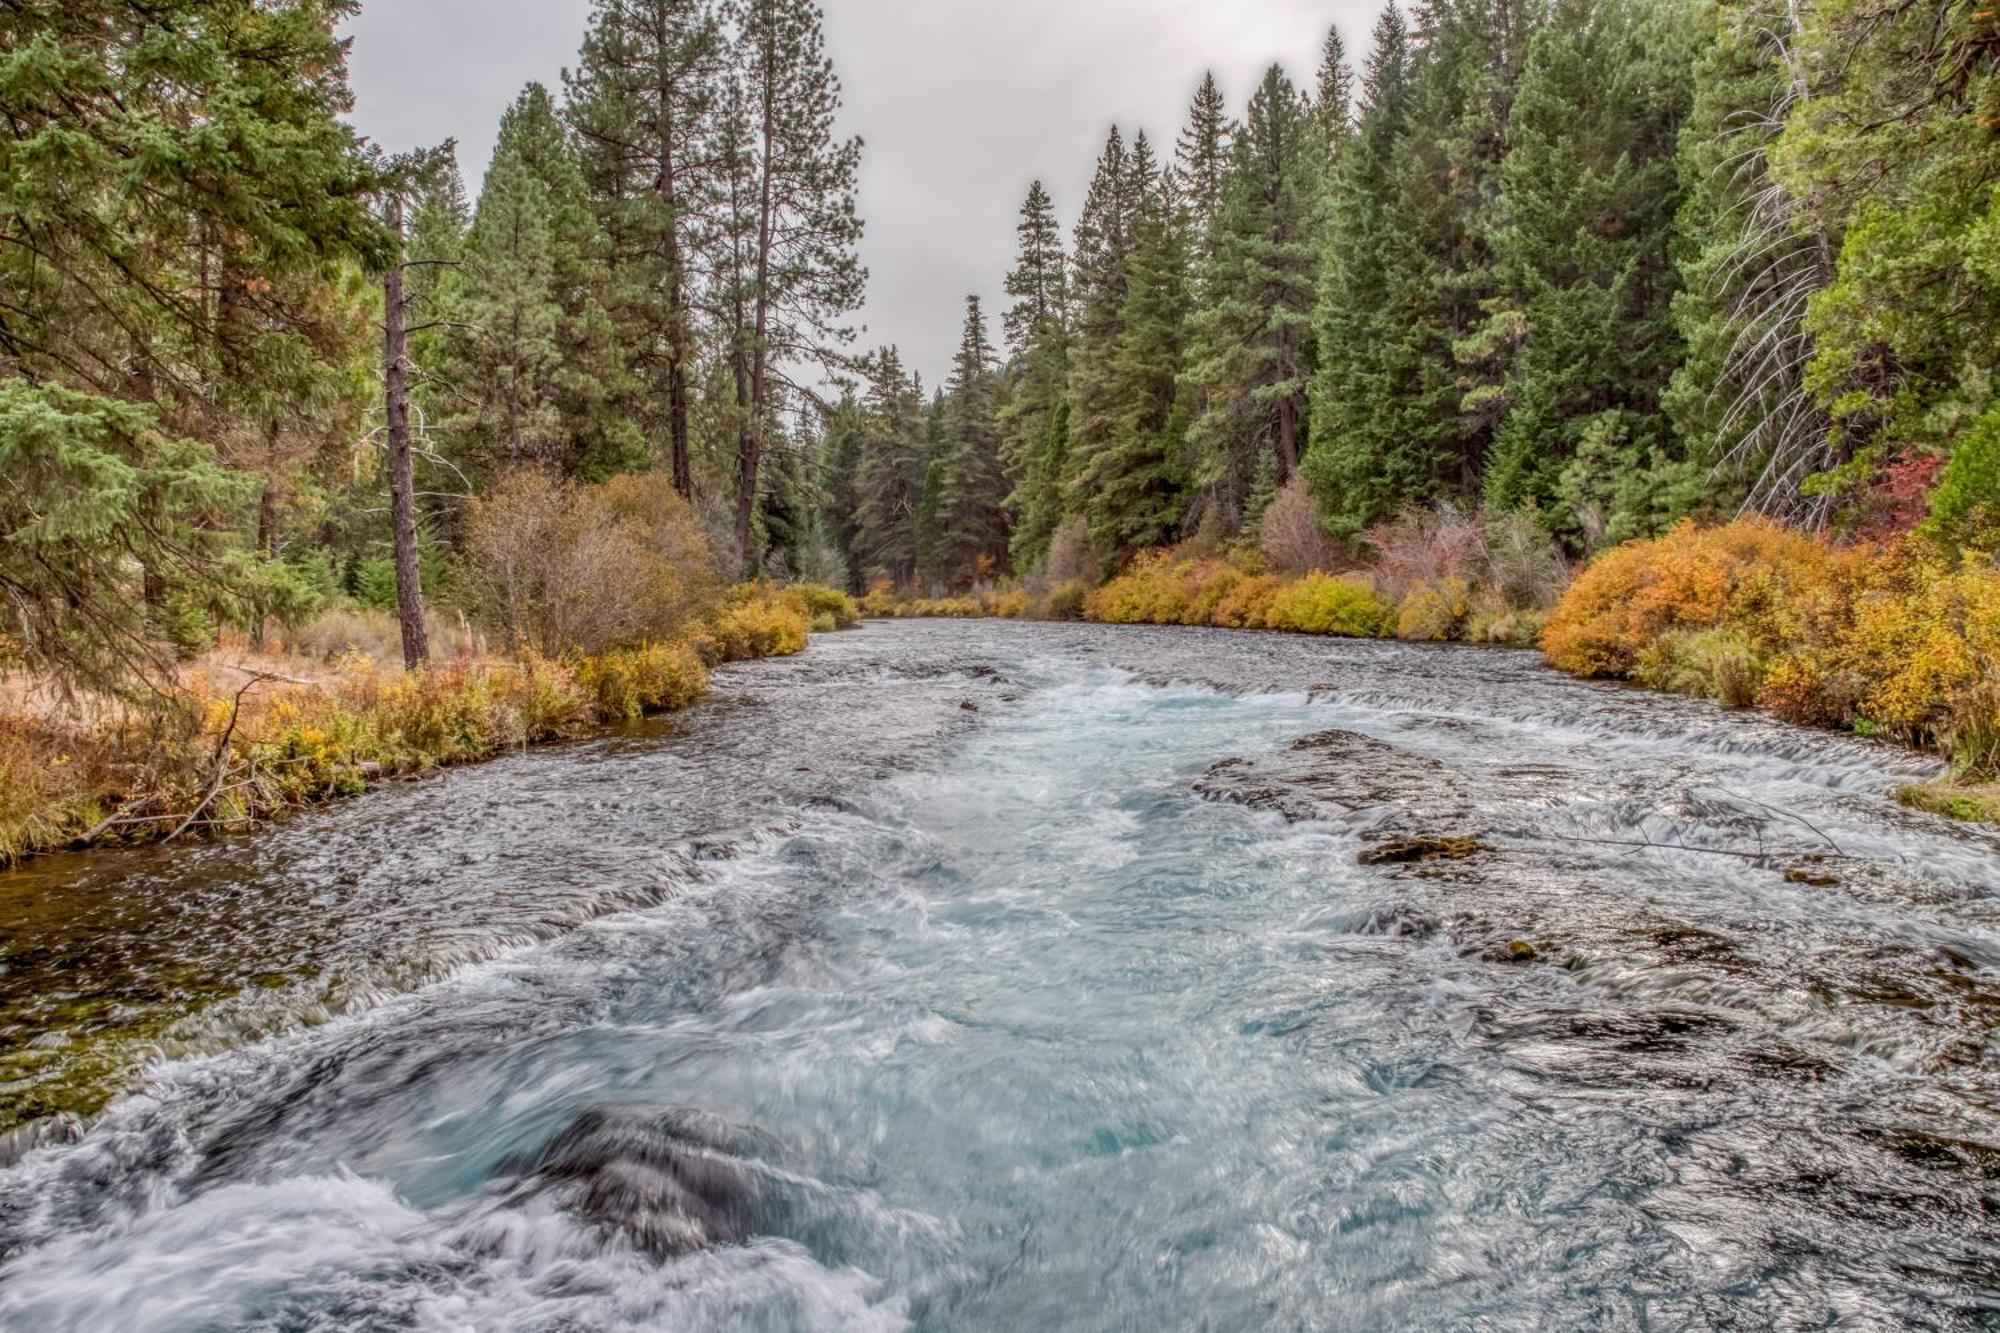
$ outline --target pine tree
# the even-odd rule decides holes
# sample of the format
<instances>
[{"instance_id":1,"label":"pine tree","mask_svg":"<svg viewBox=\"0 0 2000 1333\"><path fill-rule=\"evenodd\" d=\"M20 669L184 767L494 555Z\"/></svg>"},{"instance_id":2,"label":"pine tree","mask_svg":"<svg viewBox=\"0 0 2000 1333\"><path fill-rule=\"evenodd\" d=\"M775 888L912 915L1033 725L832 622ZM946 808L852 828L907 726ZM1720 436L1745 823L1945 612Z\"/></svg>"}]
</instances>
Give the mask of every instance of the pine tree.
<instances>
[{"instance_id":1,"label":"pine tree","mask_svg":"<svg viewBox=\"0 0 2000 1333\"><path fill-rule=\"evenodd\" d=\"M952 578L953 539L948 516L947 486L951 455L949 409L943 390L936 391L922 415L922 478L915 522L917 559L916 578L918 586L931 593L943 592ZM921 382L917 382L917 397L921 400Z\"/></svg>"},{"instance_id":2,"label":"pine tree","mask_svg":"<svg viewBox=\"0 0 2000 1333\"><path fill-rule=\"evenodd\" d=\"M1805 382L1814 342L1804 328L1808 302L1834 278L1834 247L1828 235L1773 175L1770 155L1787 116L1801 95L1801 75L1780 58L1772 41L1773 29L1793 39L1791 11L1755 0L1717 5L1706 12L1689 116L1678 146L1682 202L1677 222L1684 289L1674 298L1674 317L1688 349L1664 400L1687 455L1685 471L1702 470L1703 484L1682 486L1688 503L1728 512L1740 507L1807 526L1822 527L1833 516L1833 496L1805 493L1806 479L1848 461L1844 439Z\"/></svg>"},{"instance_id":3,"label":"pine tree","mask_svg":"<svg viewBox=\"0 0 2000 1333\"><path fill-rule=\"evenodd\" d=\"M863 364L871 385L865 399L856 488L859 494L853 549L857 570L864 581L883 581L907 589L916 580L918 564L918 518L925 478L925 426L920 387L909 377L895 348L884 348Z\"/></svg>"},{"instance_id":4,"label":"pine tree","mask_svg":"<svg viewBox=\"0 0 2000 1333\"><path fill-rule=\"evenodd\" d=\"M1415 489L1405 500L1425 501L1476 492L1496 427L1510 402L1501 385L1520 324L1510 311L1493 317L1501 283L1492 237L1500 225L1501 167L1507 150L1509 116L1534 26L1535 4L1517 0L1441 0L1425 11L1429 35L1411 78L1409 130L1386 199L1392 243L1389 288L1395 316L1378 354L1394 398L1379 407L1403 454Z\"/></svg>"},{"instance_id":5,"label":"pine tree","mask_svg":"<svg viewBox=\"0 0 2000 1333\"><path fill-rule=\"evenodd\" d=\"M1390 304L1394 238L1385 204L1409 128L1409 31L1393 2L1379 16L1363 81L1361 122L1355 138L1343 152L1330 188L1326 249L1315 325L1319 362L1310 390L1311 441L1303 468L1333 530L1351 535L1392 512L1405 496L1421 493L1430 479L1428 460L1410 459L1379 409L1390 390L1380 351L1396 331Z\"/></svg>"},{"instance_id":6,"label":"pine tree","mask_svg":"<svg viewBox=\"0 0 2000 1333\"><path fill-rule=\"evenodd\" d=\"M1196 259L1198 266L1208 259L1208 237L1223 203L1224 187L1230 164L1232 131L1224 98L1212 72L1207 72L1191 103L1187 124L1176 147L1177 184L1191 216L1197 240Z\"/></svg>"},{"instance_id":7,"label":"pine tree","mask_svg":"<svg viewBox=\"0 0 2000 1333\"><path fill-rule=\"evenodd\" d=\"M1168 180L1159 172L1143 134L1136 138L1123 188L1131 249L1115 342L1105 380L1108 431L1103 439L1077 454L1077 474L1072 486L1076 509L1085 517L1094 547L1108 560L1170 539L1179 526L1183 508L1185 414L1180 378L1189 295L1186 243Z\"/></svg>"},{"instance_id":8,"label":"pine tree","mask_svg":"<svg viewBox=\"0 0 2000 1333\"><path fill-rule=\"evenodd\" d=\"M1132 258L1134 219L1133 163L1120 133L1114 126L1099 160L1074 236L1071 264L1071 309L1073 322L1070 344L1066 458L1065 471L1071 475L1108 447L1118 431L1116 364L1126 312L1128 274Z\"/></svg>"},{"instance_id":9,"label":"pine tree","mask_svg":"<svg viewBox=\"0 0 2000 1333\"><path fill-rule=\"evenodd\" d=\"M1495 507L1537 506L1557 530L1591 541L1635 535L1655 525L1655 495L1644 474L1670 449L1670 432L1660 402L1682 350L1670 309L1679 280L1670 258L1678 198L1675 138L1686 110L1688 42L1679 17L1661 11L1653 24L1622 0L1563 0L1536 36L1510 119L1511 150L1503 168L1505 221L1493 240L1504 276L1506 312L1527 331L1509 377L1511 405L1495 440L1484 492Z\"/></svg>"},{"instance_id":10,"label":"pine tree","mask_svg":"<svg viewBox=\"0 0 2000 1333\"><path fill-rule=\"evenodd\" d=\"M835 137L834 121L840 106L840 84L824 48L822 9L812 0L737 0L738 57L751 133L748 182L755 228L744 272L749 393L738 450L736 542L745 561L755 564L751 528L758 473L777 383L788 367L806 361L830 367L852 334L842 321L862 303L866 276L855 255L862 227L854 204L862 144Z\"/></svg>"},{"instance_id":11,"label":"pine tree","mask_svg":"<svg viewBox=\"0 0 2000 1333\"><path fill-rule=\"evenodd\" d=\"M614 265L585 180L580 149L547 89L531 83L505 114L448 306L464 328L451 338L447 362L451 393L472 407L452 423L458 450L475 477L503 461L534 461L591 482L646 467L653 457L641 424L647 415L643 384L633 373L614 313L619 277L632 274ZM543 433L520 436L509 423L533 420Z\"/></svg>"},{"instance_id":12,"label":"pine tree","mask_svg":"<svg viewBox=\"0 0 2000 1333\"><path fill-rule=\"evenodd\" d=\"M556 127L553 103L541 87L532 85L506 113L468 242L463 291L453 313L475 332L453 343L465 349L453 358L452 376L477 403L468 419L453 430L469 442L459 453L477 475L489 476L501 467L527 462L553 467L567 451L566 428L557 406L557 384L565 369L561 333L564 316L556 271L556 209L549 180L533 165L526 139Z\"/></svg>"},{"instance_id":13,"label":"pine tree","mask_svg":"<svg viewBox=\"0 0 2000 1333\"><path fill-rule=\"evenodd\" d=\"M1354 134L1354 77L1338 27L1330 28L1323 46L1312 110L1325 150L1325 170L1329 174L1338 160L1341 151Z\"/></svg>"},{"instance_id":14,"label":"pine tree","mask_svg":"<svg viewBox=\"0 0 2000 1333\"><path fill-rule=\"evenodd\" d=\"M612 316L632 374L645 391L645 418L659 442L658 451L683 497L693 494L692 393L697 356L693 287L700 245L718 187L714 121L723 56L720 31L710 0L597 0L575 72L566 75L570 119L581 145L583 172L609 244Z\"/></svg>"},{"instance_id":15,"label":"pine tree","mask_svg":"<svg viewBox=\"0 0 2000 1333\"><path fill-rule=\"evenodd\" d=\"M1202 408L1189 433L1196 460L1196 481L1232 526L1240 525L1261 454L1270 453L1277 484L1282 485L1298 467L1306 403L1307 357L1318 263L1316 237L1318 140L1296 91L1279 67L1272 66L1251 102L1245 127L1236 141L1202 291L1204 304L1193 319L1192 374L1203 390Z\"/></svg>"},{"instance_id":16,"label":"pine tree","mask_svg":"<svg viewBox=\"0 0 2000 1333\"><path fill-rule=\"evenodd\" d=\"M11 6L0 17L9 133L0 140L0 177L8 182L0 244L0 463L8 481L0 506L0 576L10 607L10 636L35 664L75 682L116 689L165 664L153 649L165 600L201 601L209 615L248 621L264 574L242 534L276 470L297 452L287 438L315 433L298 408L329 399L365 326L345 287L356 263L386 261L388 239L367 205L372 173L339 116L350 108L344 45L334 32L347 7L332 0L166 0L141 7L101 0ZM228 450L239 472L191 437L253 444Z\"/></svg>"},{"instance_id":17,"label":"pine tree","mask_svg":"<svg viewBox=\"0 0 2000 1333\"><path fill-rule=\"evenodd\" d=\"M1010 556L1016 569L1027 569L1040 560L1062 515L1067 447L1068 267L1052 203L1039 181L1032 185L1018 225L1019 251L1005 288L1014 301L1005 318L1011 360L1008 369L1011 391L1001 412L1003 462L1016 485L1006 504L1014 522Z\"/></svg>"},{"instance_id":18,"label":"pine tree","mask_svg":"<svg viewBox=\"0 0 2000 1333\"><path fill-rule=\"evenodd\" d=\"M1025 358L1036 341L1052 328L1059 329L1066 323L1068 292L1067 260L1053 203L1040 180L1034 181L1022 208L1017 231L1019 247L1016 263L1006 278L1005 291L1014 301L1003 321L1010 354L1017 359Z\"/></svg>"},{"instance_id":19,"label":"pine tree","mask_svg":"<svg viewBox=\"0 0 2000 1333\"><path fill-rule=\"evenodd\" d=\"M999 415L999 383L979 297L969 296L963 336L948 386L948 450L944 472L941 510L947 529L945 569L948 577L959 582L982 571L997 570L1007 556L1009 532L1005 506L1010 487L1004 463Z\"/></svg>"}]
</instances>

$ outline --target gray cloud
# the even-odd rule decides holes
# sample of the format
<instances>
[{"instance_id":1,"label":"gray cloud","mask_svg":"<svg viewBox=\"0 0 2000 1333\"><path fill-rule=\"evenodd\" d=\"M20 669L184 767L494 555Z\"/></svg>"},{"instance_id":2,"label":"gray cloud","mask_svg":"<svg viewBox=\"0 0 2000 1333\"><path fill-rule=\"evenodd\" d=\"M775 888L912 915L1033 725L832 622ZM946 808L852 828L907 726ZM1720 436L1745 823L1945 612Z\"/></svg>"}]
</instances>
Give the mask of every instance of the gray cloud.
<instances>
[{"instance_id":1,"label":"gray cloud","mask_svg":"<svg viewBox=\"0 0 2000 1333\"><path fill-rule=\"evenodd\" d=\"M997 312L1016 214L1030 180L1042 178L1065 215L1073 218L1109 124L1146 131L1168 153L1201 72L1212 67L1237 111L1266 66L1276 60L1299 82L1311 78L1327 26L1335 23L1358 61L1379 0L850 0L827 0L827 38L846 90L845 129L866 139L861 203L868 225L863 258L872 272L864 344L897 343L931 381L944 372L957 341L964 295L981 294ZM457 137L469 187L476 193L500 112L529 79L556 85L562 68L572 62L589 10L586 0L378 0L350 25L357 127L392 149Z\"/></svg>"}]
</instances>

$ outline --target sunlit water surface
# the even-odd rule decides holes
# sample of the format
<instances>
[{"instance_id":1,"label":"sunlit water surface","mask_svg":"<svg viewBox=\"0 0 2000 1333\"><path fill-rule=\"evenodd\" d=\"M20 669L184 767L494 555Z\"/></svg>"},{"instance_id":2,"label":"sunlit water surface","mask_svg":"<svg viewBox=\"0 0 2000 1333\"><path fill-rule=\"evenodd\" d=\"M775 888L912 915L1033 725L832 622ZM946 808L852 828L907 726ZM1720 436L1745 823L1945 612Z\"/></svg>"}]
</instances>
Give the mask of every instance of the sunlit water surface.
<instances>
[{"instance_id":1,"label":"sunlit water surface","mask_svg":"<svg viewBox=\"0 0 2000 1333\"><path fill-rule=\"evenodd\" d=\"M40 1147L0 1176L0 1327L25 1330L1169 1329L1981 1327L2000 1319L2000 1127L1993 1024L2000 1011L2000 850L1991 836L1899 810L1885 796L1923 766L1897 753L1681 701L1558 679L1524 655L1204 633L983 624L881 624L727 676L720 699L679 730L538 753L377 795L179 859L82 858L35 882L38 914L77 894L143 892L218 980L221 999L174 996L123 924L66 938L70 985L143 993L135 1028L209 1032L69 1142ZM1464 859L1385 859L1398 838L1477 838ZM94 947L136 960L114 981L91 969Z\"/></svg>"}]
</instances>

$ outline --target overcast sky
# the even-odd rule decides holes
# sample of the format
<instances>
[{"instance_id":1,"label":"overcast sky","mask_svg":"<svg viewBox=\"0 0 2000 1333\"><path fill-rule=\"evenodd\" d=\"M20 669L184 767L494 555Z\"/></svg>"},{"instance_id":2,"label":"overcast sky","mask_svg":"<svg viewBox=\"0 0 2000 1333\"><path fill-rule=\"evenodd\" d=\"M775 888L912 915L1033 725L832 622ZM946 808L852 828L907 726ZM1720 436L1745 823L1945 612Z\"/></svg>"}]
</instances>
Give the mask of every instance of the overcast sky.
<instances>
[{"instance_id":1,"label":"overcast sky","mask_svg":"<svg viewBox=\"0 0 2000 1333\"><path fill-rule=\"evenodd\" d=\"M1311 79L1325 31L1336 23L1358 63L1380 0L826 0L828 45L845 88L845 129L866 139L860 205L868 227L862 255L871 273L864 346L895 342L931 382L944 372L957 342L965 294L980 293L997 313L1017 212L1030 180L1043 178L1067 221L1073 218L1109 124L1146 128L1168 153L1203 69L1214 68L1236 115L1267 64L1280 61L1300 83ZM526 82L537 79L556 89L562 69L574 61L590 0L367 0L350 28L357 127L392 151L456 137L469 189L476 197L501 111Z\"/></svg>"}]
</instances>

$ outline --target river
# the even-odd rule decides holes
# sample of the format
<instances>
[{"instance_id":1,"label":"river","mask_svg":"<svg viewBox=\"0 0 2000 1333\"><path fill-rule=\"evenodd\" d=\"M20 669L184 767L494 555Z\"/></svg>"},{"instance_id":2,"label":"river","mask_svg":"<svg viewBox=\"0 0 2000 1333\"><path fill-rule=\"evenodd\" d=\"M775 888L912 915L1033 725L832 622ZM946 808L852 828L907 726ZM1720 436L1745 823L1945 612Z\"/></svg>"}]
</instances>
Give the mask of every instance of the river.
<instances>
[{"instance_id":1,"label":"river","mask_svg":"<svg viewBox=\"0 0 2000 1333\"><path fill-rule=\"evenodd\" d=\"M0 1328L40 1333L187 1330L1980 1328L2000 1323L2000 837L1897 808L1887 794L1928 769L1906 753L1690 701L1560 678L1527 654L1191 630L988 623L875 623L788 660L726 669L711 703L672 723L408 783L209 846L49 859L0 883L0 1112L28 1151L0 1174Z\"/></svg>"}]
</instances>

